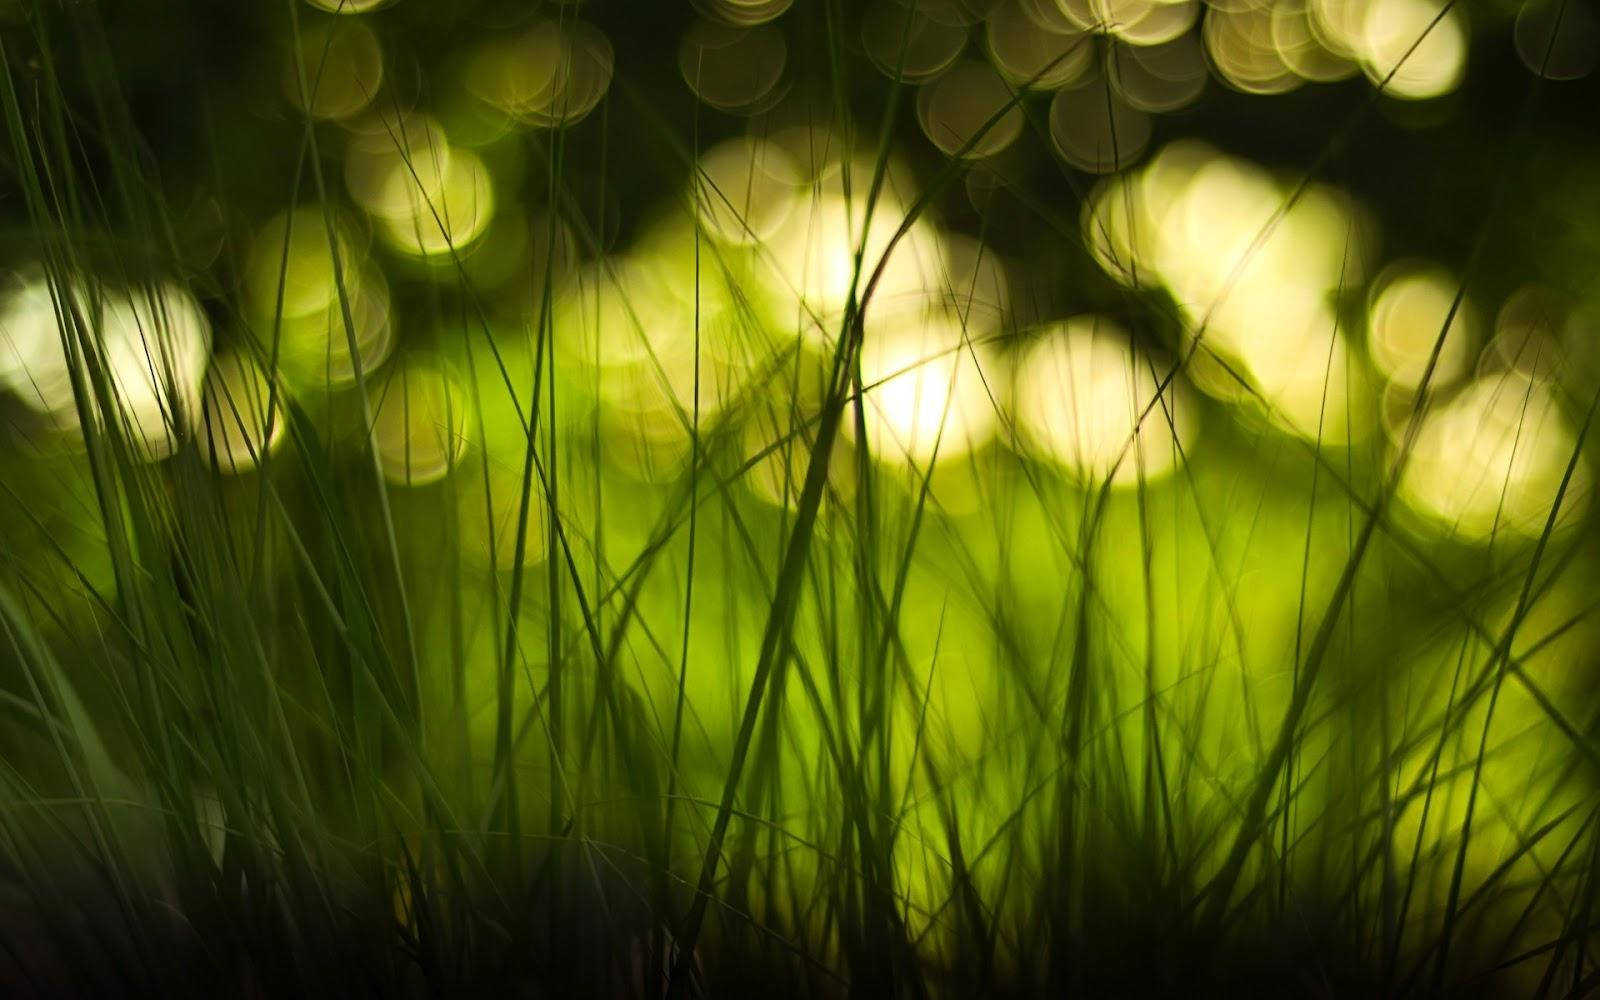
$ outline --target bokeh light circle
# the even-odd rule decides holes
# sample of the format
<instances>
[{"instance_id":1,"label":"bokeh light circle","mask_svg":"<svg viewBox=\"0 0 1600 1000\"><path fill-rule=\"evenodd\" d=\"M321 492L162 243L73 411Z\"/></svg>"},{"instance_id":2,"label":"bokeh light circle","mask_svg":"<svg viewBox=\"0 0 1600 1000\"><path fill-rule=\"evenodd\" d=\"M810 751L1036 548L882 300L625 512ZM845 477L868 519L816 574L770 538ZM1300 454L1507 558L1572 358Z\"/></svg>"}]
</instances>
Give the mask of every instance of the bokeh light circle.
<instances>
[{"instance_id":1,"label":"bokeh light circle","mask_svg":"<svg viewBox=\"0 0 1600 1000\"><path fill-rule=\"evenodd\" d=\"M1105 77L1096 77L1087 85L1058 91L1052 100L1049 111L1050 136L1056 149L1069 164L1090 173L1110 173L1123 168L1136 161L1143 155L1152 135L1152 121L1147 113L1129 105L1110 90Z\"/></svg>"},{"instance_id":2,"label":"bokeh light circle","mask_svg":"<svg viewBox=\"0 0 1600 1000\"><path fill-rule=\"evenodd\" d=\"M1023 127L1022 113L1016 105L1012 89L994 68L983 62L967 61L957 64L945 74L920 89L917 96L917 117L924 133L933 144L948 155L978 160L999 153L1017 139Z\"/></svg>"},{"instance_id":3,"label":"bokeh light circle","mask_svg":"<svg viewBox=\"0 0 1600 1000\"><path fill-rule=\"evenodd\" d=\"M236 350L219 353L213 358L204 383L202 413L198 428L202 438L200 446L204 459L225 474L241 474L256 468L267 453L275 449L283 439L285 426L281 395L274 398L272 385L260 367L246 352Z\"/></svg>"},{"instance_id":4,"label":"bokeh light circle","mask_svg":"<svg viewBox=\"0 0 1600 1000\"><path fill-rule=\"evenodd\" d=\"M368 393L372 425L372 442L382 476L393 485L422 486L441 481L461 458L467 445L469 401L449 375L431 362L404 359L369 384Z\"/></svg>"},{"instance_id":5,"label":"bokeh light circle","mask_svg":"<svg viewBox=\"0 0 1600 1000\"><path fill-rule=\"evenodd\" d=\"M1577 80L1589 76L1600 62L1600 20L1584 0L1525 0L1516 17L1514 35L1516 50L1523 63L1531 72L1552 80Z\"/></svg>"},{"instance_id":6,"label":"bokeh light circle","mask_svg":"<svg viewBox=\"0 0 1600 1000\"><path fill-rule=\"evenodd\" d=\"M983 343L971 339L956 316L932 313L870 330L861 345L860 366L867 440L875 458L883 463L919 465L955 462L979 448L992 438L997 426L995 395L999 388L993 355ZM856 429L847 421L846 431L853 436Z\"/></svg>"},{"instance_id":7,"label":"bokeh light circle","mask_svg":"<svg viewBox=\"0 0 1600 1000\"><path fill-rule=\"evenodd\" d=\"M1195 433L1197 415L1176 379L1163 385L1169 371L1133 346L1126 332L1109 318L1081 315L1042 330L1016 363L1015 418L1023 437L1034 450L1085 482L1122 485L1154 480L1170 474Z\"/></svg>"},{"instance_id":8,"label":"bokeh light circle","mask_svg":"<svg viewBox=\"0 0 1600 1000\"><path fill-rule=\"evenodd\" d=\"M916 6L896 0L874 0L863 13L861 32L863 46L875 66L888 77L916 84L931 79L952 65L967 45L967 32L965 28L929 18Z\"/></svg>"},{"instance_id":9,"label":"bokeh light circle","mask_svg":"<svg viewBox=\"0 0 1600 1000\"><path fill-rule=\"evenodd\" d=\"M735 138L714 146L699 159L691 185L696 215L707 232L723 243L742 246L759 244L774 235L799 202L800 170L780 145L753 138Z\"/></svg>"},{"instance_id":10,"label":"bokeh light circle","mask_svg":"<svg viewBox=\"0 0 1600 1000\"><path fill-rule=\"evenodd\" d=\"M1449 401L1425 414L1401 480L1398 496L1407 507L1465 540L1481 542L1494 537L1532 537L1543 531L1578 441L1552 387L1516 371L1474 380ZM1558 525L1570 521L1589 506L1593 480L1586 463L1579 460L1564 495Z\"/></svg>"},{"instance_id":11,"label":"bokeh light circle","mask_svg":"<svg viewBox=\"0 0 1600 1000\"><path fill-rule=\"evenodd\" d=\"M1408 389L1420 386L1437 343L1439 352L1428 384L1432 390L1448 386L1467 374L1480 336L1473 303L1463 297L1457 305L1459 283L1449 272L1439 267L1404 263L1392 266L1377 280L1369 303L1367 323L1369 350L1375 366L1389 381Z\"/></svg>"},{"instance_id":12,"label":"bokeh light circle","mask_svg":"<svg viewBox=\"0 0 1600 1000\"><path fill-rule=\"evenodd\" d=\"M787 44L781 31L771 25L738 27L707 20L698 20L686 31L678 50L679 71L690 90L705 104L723 111L736 112L757 108L772 97L783 77L787 61Z\"/></svg>"},{"instance_id":13,"label":"bokeh light circle","mask_svg":"<svg viewBox=\"0 0 1600 1000\"><path fill-rule=\"evenodd\" d=\"M312 117L326 119L342 119L357 114L372 102L384 80L383 51L374 32L362 21L342 19L305 26L286 57L282 78L283 92L290 102Z\"/></svg>"},{"instance_id":14,"label":"bokeh light circle","mask_svg":"<svg viewBox=\"0 0 1600 1000\"><path fill-rule=\"evenodd\" d=\"M1370 79L1392 97L1415 100L1437 97L1455 90L1464 76L1467 50L1467 27L1461 4L1446 5L1445 0L1371 0L1362 22L1361 45L1362 68Z\"/></svg>"},{"instance_id":15,"label":"bokeh light circle","mask_svg":"<svg viewBox=\"0 0 1600 1000\"><path fill-rule=\"evenodd\" d=\"M1109 81L1114 93L1131 108L1148 113L1165 113L1178 110L1191 104L1202 95L1209 75L1202 47L1196 35L1188 34L1163 44L1149 47L1138 47L1115 43L1108 53L1106 61Z\"/></svg>"},{"instance_id":16,"label":"bokeh light circle","mask_svg":"<svg viewBox=\"0 0 1600 1000\"><path fill-rule=\"evenodd\" d=\"M1091 35L1076 30L1058 31L1042 30L1017 0L1009 0L988 18L985 28L985 51L994 67L1014 86L1024 86L1040 90L1055 90L1080 78L1094 66L1095 47Z\"/></svg>"}]
</instances>

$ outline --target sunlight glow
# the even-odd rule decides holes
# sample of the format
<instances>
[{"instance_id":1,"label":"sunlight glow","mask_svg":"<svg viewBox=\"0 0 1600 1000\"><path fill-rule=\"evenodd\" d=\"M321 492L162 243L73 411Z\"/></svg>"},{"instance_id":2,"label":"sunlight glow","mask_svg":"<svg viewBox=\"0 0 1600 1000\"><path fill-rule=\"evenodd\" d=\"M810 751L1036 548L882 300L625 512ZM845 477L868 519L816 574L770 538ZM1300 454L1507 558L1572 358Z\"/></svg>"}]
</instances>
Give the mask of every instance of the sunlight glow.
<instances>
[{"instance_id":1,"label":"sunlight glow","mask_svg":"<svg viewBox=\"0 0 1600 1000\"><path fill-rule=\"evenodd\" d=\"M1383 85L1385 93L1401 98L1417 100L1439 96L1454 90L1464 77L1467 48L1467 27L1461 4L1446 5L1442 0L1370 0L1362 25L1360 57L1363 69L1373 83Z\"/></svg>"},{"instance_id":2,"label":"sunlight glow","mask_svg":"<svg viewBox=\"0 0 1600 1000\"><path fill-rule=\"evenodd\" d=\"M140 459L152 461L171 456L186 439L199 410L201 382L204 377L211 344L211 327L204 311L187 291L174 284L93 294L84 289L76 309L84 325L82 336L59 327L49 288L39 276L6 300L3 316L6 385L52 430L70 433L80 428L80 414L72 374L76 367L81 371L88 410L99 424L103 414L93 376L68 354L68 341L78 344L77 350L91 351L104 372L120 425Z\"/></svg>"},{"instance_id":3,"label":"sunlight glow","mask_svg":"<svg viewBox=\"0 0 1600 1000\"><path fill-rule=\"evenodd\" d=\"M1474 380L1452 399L1426 415L1400 484L1399 497L1410 508L1467 541L1485 541L1497 536L1532 537L1542 533L1578 440L1553 388L1516 371ZM1592 479L1586 463L1580 460L1563 496L1557 524L1568 523L1589 506Z\"/></svg>"},{"instance_id":4,"label":"sunlight glow","mask_svg":"<svg viewBox=\"0 0 1600 1000\"><path fill-rule=\"evenodd\" d=\"M955 460L983 446L994 434L997 424L993 394L998 394L997 370L988 346L969 340L955 316L934 316L887 324L869 332L862 345L860 366L867 440L877 460L918 465ZM845 423L846 431L855 434L852 422Z\"/></svg>"},{"instance_id":5,"label":"sunlight glow","mask_svg":"<svg viewBox=\"0 0 1600 1000\"><path fill-rule=\"evenodd\" d=\"M792 214L772 240L762 264L769 269L771 293L778 302L780 322L820 346L832 343L853 288L858 298L866 293L866 283L881 264L882 272L868 310L891 313L902 303L922 303L944 272L943 238L931 224L920 219L891 249L890 244L905 213L892 197L885 195L874 208L870 226L866 225L865 199L858 194L852 201L833 192L821 192ZM856 281L856 252L861 251L860 284Z\"/></svg>"},{"instance_id":6,"label":"sunlight glow","mask_svg":"<svg viewBox=\"0 0 1600 1000\"><path fill-rule=\"evenodd\" d=\"M1186 390L1176 378L1163 389L1160 382L1169 374L1170 362L1154 360L1132 345L1127 333L1111 320L1095 316L1079 316L1046 329L1028 346L1016 365L1015 412L1020 431L1036 450L1085 482L1126 485L1163 478L1172 472L1197 429L1197 414Z\"/></svg>"},{"instance_id":7,"label":"sunlight glow","mask_svg":"<svg viewBox=\"0 0 1600 1000\"><path fill-rule=\"evenodd\" d=\"M1265 404L1269 421L1296 435L1338 442L1361 436L1369 423L1370 389L1364 363L1352 350L1332 304L1339 291L1363 283L1373 250L1364 212L1338 190L1313 183L1289 203L1290 188L1261 168L1185 140L1165 147L1140 173L1109 179L1092 193L1082 216L1083 236L1097 262L1118 281L1131 285L1165 284L1181 310L1191 359L1211 353L1246 379L1253 392L1223 370L1199 381L1206 392L1231 401Z\"/></svg>"},{"instance_id":8,"label":"sunlight glow","mask_svg":"<svg viewBox=\"0 0 1600 1000\"><path fill-rule=\"evenodd\" d=\"M760 140L735 138L707 150L698 163L690 186L699 222L712 237L730 245L752 245L771 237L800 202L800 170L778 144Z\"/></svg>"}]
</instances>

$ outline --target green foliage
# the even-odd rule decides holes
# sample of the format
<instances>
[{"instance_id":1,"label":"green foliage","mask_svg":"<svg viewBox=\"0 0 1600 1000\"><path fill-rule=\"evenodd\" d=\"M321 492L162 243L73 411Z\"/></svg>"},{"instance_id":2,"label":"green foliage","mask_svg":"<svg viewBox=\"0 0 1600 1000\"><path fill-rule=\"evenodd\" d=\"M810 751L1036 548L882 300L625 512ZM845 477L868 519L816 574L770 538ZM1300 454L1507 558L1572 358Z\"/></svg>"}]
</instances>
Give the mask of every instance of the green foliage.
<instances>
[{"instance_id":1,"label":"green foliage","mask_svg":"<svg viewBox=\"0 0 1600 1000\"><path fill-rule=\"evenodd\" d=\"M1402 517L1393 501L1422 407L1391 454L1371 440L1342 448L1238 421L1220 401L1199 403L1208 425L1168 477L1092 483L1029 453L1006 416L995 441L939 462L907 463L870 437L861 352L886 267L858 252L825 343L805 343L760 275L764 250L720 243L694 224L687 178L714 128L622 74L596 113L568 126L499 135L485 120L447 121L494 171L503 207L484 241L418 262L359 232L359 251L330 253L329 322L353 370L346 386L323 382L323 358L285 369L292 237L263 265L247 234L288 205L336 252L349 215L334 126L282 108L264 125L244 95L162 84L182 114L122 85L151 73L94 5L35 5L2 29L9 237L41 264L61 304L81 274L140 291L176 276L203 298L220 342L272 372L266 414L283 436L235 476L217 465L202 428L171 457L150 463L118 409L97 312L61 307L81 440L45 434L9 399L10 439L0 450L0 828L0 981L24 995L668 995L1582 995L1596 986L1589 940L1596 878L1593 529L1550 519L1535 539L1443 542ZM944 211L975 168L954 157L926 167L902 205L891 156L909 95L894 85L860 101L847 3L796 10L822 112L869 152L847 190L898 239ZM447 476L425 482L386 466L372 429L392 360L362 370L356 270L383 265L401 356L444 372ZM1161 291L1115 288L1092 268L1072 202L1033 215L1036 233L980 232L1015 242L1020 270L1118 315L1185 365L1206 363ZM646 351L625 374L594 364L587 327L692 330L689 368ZM622 245L668 261L658 289L617 276ZM251 15L287 39L317 14L287 2ZM1341 159L1370 112L1361 98L1316 165ZM223 221L209 229L177 208L198 187L213 192ZM985 337L1014 353L1038 324L1017 319ZM166 168L150 130L209 160ZM1505 201L1473 219L1482 268ZM431 27L402 3L384 29L411 39ZM1566 487L1581 464L1594 402L1585 397ZM721 350L748 350L751 373L723 382ZM665 221L645 223L635 185L670 202ZM669 402L618 421L618 392ZM469 37L466 14L440 14L440 38ZM1026 321L1062 311L1043 299L1018 306ZM620 41L630 5L617 2L605 24ZM243 303L259 272L277 301Z\"/></svg>"}]
</instances>

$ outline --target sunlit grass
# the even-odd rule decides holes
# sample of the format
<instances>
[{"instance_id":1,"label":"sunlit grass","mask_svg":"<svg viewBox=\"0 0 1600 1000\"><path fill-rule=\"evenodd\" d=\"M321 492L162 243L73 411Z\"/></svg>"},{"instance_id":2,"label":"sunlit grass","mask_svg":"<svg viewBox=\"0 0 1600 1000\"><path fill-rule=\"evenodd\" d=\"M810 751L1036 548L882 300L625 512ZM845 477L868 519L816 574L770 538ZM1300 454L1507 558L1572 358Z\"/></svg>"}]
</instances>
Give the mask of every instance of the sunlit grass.
<instances>
[{"instance_id":1,"label":"sunlit grass","mask_svg":"<svg viewBox=\"0 0 1600 1000\"><path fill-rule=\"evenodd\" d=\"M271 170L241 160L232 108L197 98L225 220L218 253L197 263L118 77L117 44L93 14L34 14L5 44L4 110L20 242L36 267L6 300L0 369L7 438L0 447L1 982L20 993L678 995L1580 995L1593 988L1595 582L1588 433L1600 393L1538 344L1581 352L1581 312L1553 293L1511 296L1491 341L1476 311L1489 255L1519 196L1505 174L1451 268L1380 269L1379 217L1331 167L1382 105L1363 91L1327 123L1324 158L1286 169L1173 136L1109 63L1130 46L1240 44L1214 71L1251 98L1357 72L1409 99L1460 85L1448 67L1400 72L1394 22L1369 14L1361 53L1329 43L1333 2L1300 4L1268 60L1243 8L1000 4L984 26L965 0L902 11L718 0L654 68L631 66L626 5L595 2L464 44L428 100L357 70L414 71L396 50L409 22L285 3L271 89L286 94ZM973 208L968 178L990 168L1029 226ZM1073 44L1028 45L1024 32L1060 14ZM969 28L989 34L961 60L941 40ZM1005 157L1051 156L1048 187ZM783 50L755 73L724 49ZM208 371L173 348L203 340ZM337 51L359 35L362 66Z\"/></svg>"}]
</instances>

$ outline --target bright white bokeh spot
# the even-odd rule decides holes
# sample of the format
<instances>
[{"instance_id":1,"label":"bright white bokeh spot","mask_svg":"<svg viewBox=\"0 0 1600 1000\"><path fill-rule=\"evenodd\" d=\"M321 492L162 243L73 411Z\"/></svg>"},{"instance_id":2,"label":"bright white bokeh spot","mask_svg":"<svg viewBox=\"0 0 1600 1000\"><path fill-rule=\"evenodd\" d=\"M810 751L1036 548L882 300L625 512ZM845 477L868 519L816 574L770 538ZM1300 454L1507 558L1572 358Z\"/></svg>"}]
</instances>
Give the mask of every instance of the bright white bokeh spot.
<instances>
[{"instance_id":1,"label":"bright white bokeh spot","mask_svg":"<svg viewBox=\"0 0 1600 1000\"><path fill-rule=\"evenodd\" d=\"M1297 436L1325 445L1344 446L1364 437L1371 429L1372 386L1366 370L1326 296L1305 288L1279 285L1275 299L1256 305L1249 339L1235 356L1256 390L1247 402L1260 407L1270 424Z\"/></svg>"},{"instance_id":2,"label":"bright white bokeh spot","mask_svg":"<svg viewBox=\"0 0 1600 1000\"><path fill-rule=\"evenodd\" d=\"M1553 388L1517 371L1471 381L1457 396L1425 416L1401 480L1399 497L1410 509L1466 540L1481 541L1494 537L1533 537L1543 532L1578 440ZM1568 523L1588 508L1593 482L1587 464L1580 459L1564 494L1557 525Z\"/></svg>"},{"instance_id":3,"label":"bright white bokeh spot","mask_svg":"<svg viewBox=\"0 0 1600 1000\"><path fill-rule=\"evenodd\" d=\"M174 453L187 437L199 410L200 389L210 351L211 327L204 311L186 290L172 283L117 291L74 289L76 321L62 327L49 289L41 276L28 282L7 300L3 314L6 386L53 430L70 433L82 426L73 374L81 375L86 409L102 429L104 413L89 360L104 374L106 390L114 402L117 427L141 459L153 462Z\"/></svg>"},{"instance_id":4,"label":"bright white bokeh spot","mask_svg":"<svg viewBox=\"0 0 1600 1000\"><path fill-rule=\"evenodd\" d=\"M866 200L858 191L855 198L824 190L799 207L774 237L762 258L782 325L795 327L802 336L822 346L832 344L853 292L858 301L864 295L873 274L882 269L868 307L870 312L897 312L908 303L921 305L932 291L940 288L946 271L943 238L931 224L919 219L897 242L892 242L906 212L896 198L881 195L867 222Z\"/></svg>"},{"instance_id":5,"label":"bright white bokeh spot","mask_svg":"<svg viewBox=\"0 0 1600 1000\"><path fill-rule=\"evenodd\" d=\"M1295 189L1261 168L1190 140L1165 146L1142 170L1107 180L1090 195L1081 218L1083 237L1093 257L1108 274L1129 287L1166 286L1185 323L1185 356L1207 373L1196 380L1209 395L1264 411L1269 423L1296 436L1344 443L1362 435L1371 422L1365 411L1371 401L1365 362L1354 352L1332 304L1343 290L1364 283L1372 254L1371 227L1363 211L1338 190L1317 184Z\"/></svg>"},{"instance_id":6,"label":"bright white bokeh spot","mask_svg":"<svg viewBox=\"0 0 1600 1000\"><path fill-rule=\"evenodd\" d=\"M50 358L61 356L59 314L72 308L72 303L56 298L63 293L53 288L42 271L35 269L15 277L0 302L0 386L26 397L59 395L59 390L35 384L44 375ZM87 308L88 301L84 291L75 289L72 298L76 299L80 310Z\"/></svg>"},{"instance_id":7,"label":"bright white bokeh spot","mask_svg":"<svg viewBox=\"0 0 1600 1000\"><path fill-rule=\"evenodd\" d=\"M1123 485L1159 479L1171 473L1197 429L1194 405L1175 377L1163 386L1171 368L1134 347L1125 330L1106 318L1085 315L1048 328L1025 350L1017 365L1014 408L1019 430L1032 448L1086 482Z\"/></svg>"},{"instance_id":8,"label":"bright white bokeh spot","mask_svg":"<svg viewBox=\"0 0 1600 1000\"><path fill-rule=\"evenodd\" d=\"M1362 24L1360 57L1364 71L1373 82L1382 86L1386 94L1405 99L1427 99L1454 91L1464 77L1467 52L1467 26L1460 2L1447 7L1443 0L1370 0Z\"/></svg>"},{"instance_id":9,"label":"bright white bokeh spot","mask_svg":"<svg viewBox=\"0 0 1600 1000\"><path fill-rule=\"evenodd\" d=\"M908 316L905 321L869 330L861 346L860 367L867 441L876 460L918 466L957 459L979 449L993 437L996 427L995 396L999 391L993 357L987 345L972 340L954 315ZM854 436L853 421L846 420L845 430Z\"/></svg>"},{"instance_id":10,"label":"bright white bokeh spot","mask_svg":"<svg viewBox=\"0 0 1600 1000\"><path fill-rule=\"evenodd\" d=\"M782 147L772 142L751 138L735 138L714 146L701 157L691 184L696 214L707 233L723 243L738 246L757 244L772 236L800 203L800 170Z\"/></svg>"},{"instance_id":11,"label":"bright white bokeh spot","mask_svg":"<svg viewBox=\"0 0 1600 1000\"><path fill-rule=\"evenodd\" d=\"M1391 382L1408 389L1420 386L1437 344L1439 352L1428 385L1435 390L1453 384L1467 373L1478 342L1478 324L1473 304L1464 298L1456 305L1460 283L1443 268L1401 265L1381 276L1372 296L1368 314L1368 346L1375 367Z\"/></svg>"}]
</instances>

